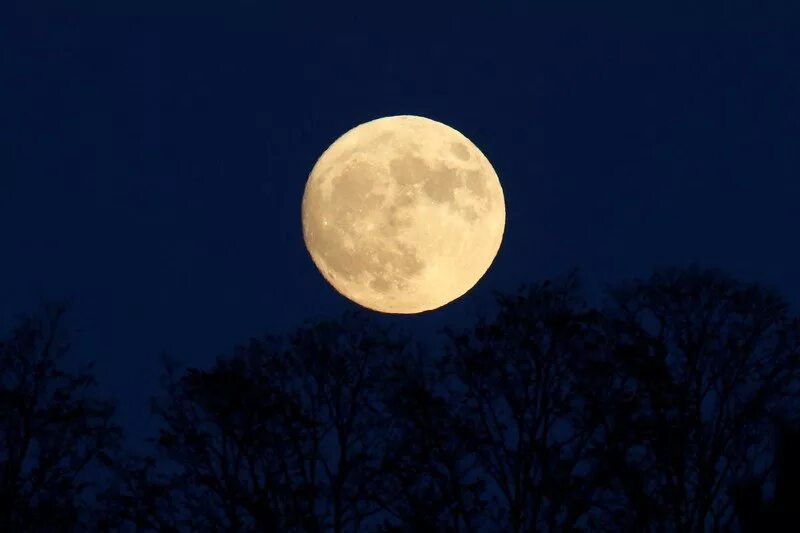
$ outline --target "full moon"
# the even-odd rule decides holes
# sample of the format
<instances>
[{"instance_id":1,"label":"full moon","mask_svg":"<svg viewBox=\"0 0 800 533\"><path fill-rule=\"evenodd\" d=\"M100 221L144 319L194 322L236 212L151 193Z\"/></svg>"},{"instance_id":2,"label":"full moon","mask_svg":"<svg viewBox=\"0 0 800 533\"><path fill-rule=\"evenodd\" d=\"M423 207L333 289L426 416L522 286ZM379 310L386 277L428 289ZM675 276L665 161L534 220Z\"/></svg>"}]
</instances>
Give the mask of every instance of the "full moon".
<instances>
[{"instance_id":1,"label":"full moon","mask_svg":"<svg viewBox=\"0 0 800 533\"><path fill-rule=\"evenodd\" d=\"M467 137L445 124L420 116L403 115L380 118L358 125L340 137L320 156L309 175L302 200L302 220L304 241L314 263L323 276L341 295L362 306L383 313L412 314L439 308L460 297L473 288L490 267L500 247L505 226L505 201L499 179L488 159Z\"/></svg>"}]
</instances>

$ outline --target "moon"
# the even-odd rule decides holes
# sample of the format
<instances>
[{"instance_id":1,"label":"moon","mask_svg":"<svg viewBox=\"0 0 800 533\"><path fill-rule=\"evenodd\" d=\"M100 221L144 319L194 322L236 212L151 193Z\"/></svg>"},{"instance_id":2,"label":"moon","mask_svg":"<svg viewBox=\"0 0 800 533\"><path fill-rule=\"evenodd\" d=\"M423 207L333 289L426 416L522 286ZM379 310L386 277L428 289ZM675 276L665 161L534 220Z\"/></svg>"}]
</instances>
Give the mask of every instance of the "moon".
<instances>
[{"instance_id":1,"label":"moon","mask_svg":"<svg viewBox=\"0 0 800 533\"><path fill-rule=\"evenodd\" d=\"M319 157L309 175L302 200L302 221L304 242L313 262L323 276L340 294L363 307L383 313L413 314L440 308L471 290L488 270L498 253L505 228L505 201L499 178L487 158L468 138L450 126L428 118L414 115L399 115L380 118L355 126L337 139Z\"/></svg>"}]
</instances>

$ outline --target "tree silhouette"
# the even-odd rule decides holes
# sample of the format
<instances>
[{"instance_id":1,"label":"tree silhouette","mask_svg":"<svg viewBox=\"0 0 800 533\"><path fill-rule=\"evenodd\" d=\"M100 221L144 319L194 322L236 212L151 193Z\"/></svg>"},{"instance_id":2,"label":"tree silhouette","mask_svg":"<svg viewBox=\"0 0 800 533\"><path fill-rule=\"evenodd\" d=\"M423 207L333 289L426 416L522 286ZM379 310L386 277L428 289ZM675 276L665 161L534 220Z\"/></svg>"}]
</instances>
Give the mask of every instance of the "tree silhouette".
<instances>
[{"instance_id":1,"label":"tree silhouette","mask_svg":"<svg viewBox=\"0 0 800 533\"><path fill-rule=\"evenodd\" d=\"M122 431L112 421L114 406L108 401L99 399L89 394L94 381L90 364L74 374L60 368L59 361L71 347L62 325L66 310L64 306L47 307L40 314L25 317L0 344L0 531L67 531L76 529L83 523L88 505L84 499L90 484L85 475L88 469L109 457L119 443Z\"/></svg>"},{"instance_id":2,"label":"tree silhouette","mask_svg":"<svg viewBox=\"0 0 800 533\"><path fill-rule=\"evenodd\" d=\"M431 355L417 352L417 357L409 357L395 365L383 381L386 407L393 424L393 431L386 435L386 444L380 472L382 482L375 495L381 499L382 507L392 516L382 524L383 531L407 531L468 532L482 530L485 525L485 512L487 503L484 496L486 485L475 454L475 440L470 428L464 425L440 384L447 378L436 365L422 357Z\"/></svg>"},{"instance_id":3,"label":"tree silhouette","mask_svg":"<svg viewBox=\"0 0 800 533\"><path fill-rule=\"evenodd\" d=\"M577 280L574 275L561 282L534 285L512 296L498 295L499 312L494 320L479 323L464 334L449 333L451 353L445 361L456 381L451 397L461 425L469 428L473 454L492 483L487 493L491 497L490 516L496 530L512 532L573 529L592 509L596 495L583 462L595 445L593 421L585 419L576 388L575 369L578 360L597 348L603 333L598 331L597 315L581 305Z\"/></svg>"},{"instance_id":4,"label":"tree silhouette","mask_svg":"<svg viewBox=\"0 0 800 533\"><path fill-rule=\"evenodd\" d=\"M157 482L151 467L153 458L122 474L133 499L137 493L150 495L152 503L145 511L149 524L195 530L222 529L226 531L355 531L381 510L380 499L373 494L379 482L380 457L383 452L383 438L391 422L381 407L381 376L387 366L404 352L406 343L371 325L362 313L348 313L340 319L304 326L287 338L268 337L238 348L231 357L219 358L211 370L188 369L180 378L168 372L166 396L154 405L164 423L156 444L176 472ZM123 510L117 497L117 504L110 503L108 524L135 523L143 519ZM166 499L175 507L165 522L163 515Z\"/></svg>"},{"instance_id":5,"label":"tree silhouette","mask_svg":"<svg viewBox=\"0 0 800 533\"><path fill-rule=\"evenodd\" d=\"M175 501L185 487L178 486L171 476L162 471L153 457L128 454L122 453L110 460L108 466L112 473L103 490L96 496L96 504L93 509L92 529L98 531L158 531L168 533L174 533L192 524L182 513Z\"/></svg>"},{"instance_id":6,"label":"tree silhouette","mask_svg":"<svg viewBox=\"0 0 800 533\"><path fill-rule=\"evenodd\" d=\"M647 280L618 286L611 292L612 304L608 311L610 336L616 345L609 353L608 367L591 386L600 395L606 439L606 466L615 471L628 508L628 526L643 530L717 531L728 528L737 521L727 489L732 480L748 473L763 482L769 472L758 467L758 459L769 454L768 426L771 413L792 404L800 370L800 329L797 321L789 316L787 303L771 290L734 281L719 271L692 268L660 271Z\"/></svg>"},{"instance_id":7,"label":"tree silhouette","mask_svg":"<svg viewBox=\"0 0 800 533\"><path fill-rule=\"evenodd\" d=\"M769 423L777 414L795 409L800 363L800 325L778 294L759 286L738 282L720 272L693 267L658 271L652 277L611 287L607 303L596 309L584 304L576 275L524 287L512 294L497 294L498 313L463 330L445 329L443 352L425 353L408 337L398 336L358 312L303 326L287 336L253 339L207 369L168 370L163 397L153 405L163 424L155 445L161 457L133 457L116 462L118 480L102 495L99 528L133 527L152 530L461 532L602 531L729 531L742 526L766 504L747 507L772 482L779 488L769 509L794 509L785 495L797 493L769 462L775 441ZM779 462L789 471L792 455L783 454Z\"/></svg>"},{"instance_id":8,"label":"tree silhouette","mask_svg":"<svg viewBox=\"0 0 800 533\"><path fill-rule=\"evenodd\" d=\"M387 330L373 323L363 313L346 313L340 320L323 322L315 326L302 328L292 337L291 352L297 383L294 391L314 425L308 460L310 478L314 468L321 469L323 508L328 507L325 523L332 531L357 530L381 509L375 494L381 481L379 467L387 436L396 424L384 407L384 379L389 369L409 353L411 347L405 337L396 338Z\"/></svg>"},{"instance_id":9,"label":"tree silhouette","mask_svg":"<svg viewBox=\"0 0 800 533\"><path fill-rule=\"evenodd\" d=\"M742 529L746 533L758 531L766 531L787 532L796 530L798 520L800 520L800 454L800 430L797 426L797 422L787 420L782 417L777 417L775 428L776 437L775 442L773 495L765 497L763 484L760 479L749 479L735 483L729 489Z\"/></svg>"}]
</instances>

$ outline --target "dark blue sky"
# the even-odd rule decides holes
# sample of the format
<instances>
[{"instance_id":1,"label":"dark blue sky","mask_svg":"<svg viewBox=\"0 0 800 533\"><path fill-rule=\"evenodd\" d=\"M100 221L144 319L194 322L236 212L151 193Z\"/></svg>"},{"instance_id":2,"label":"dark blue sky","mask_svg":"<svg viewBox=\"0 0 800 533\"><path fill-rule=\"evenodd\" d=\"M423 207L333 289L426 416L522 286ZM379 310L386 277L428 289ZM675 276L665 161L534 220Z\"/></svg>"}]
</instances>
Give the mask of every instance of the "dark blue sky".
<instances>
[{"instance_id":1,"label":"dark blue sky","mask_svg":"<svg viewBox=\"0 0 800 533\"><path fill-rule=\"evenodd\" d=\"M222 13L93 12L6 16L0 24L0 321L5 331L16 314L35 309L40 299L71 299L73 325L81 329L77 355L95 360L102 389L119 398L121 420L136 438L151 428L145 401L155 390L159 354L165 350L192 365L205 365L251 335L287 330L309 317L331 316L355 307L327 285L304 250L299 208L306 177L320 153L343 132L362 122L385 115L417 114L447 123L474 140L496 168L506 195L508 227L496 263L473 291L444 310L395 321L411 329L437 327L483 310L492 289L509 289L578 267L591 286L649 273L654 267L692 262L721 267L740 277L777 286L795 303L800 299L800 257L796 234L800 221L800 39L790 11L718 13L711 9L684 19L663 18L661 13L639 13L623 18L585 14L578 18L509 7L413 9L399 2L363 12L338 6L323 13L301 2L292 10L265 6Z\"/></svg>"}]
</instances>

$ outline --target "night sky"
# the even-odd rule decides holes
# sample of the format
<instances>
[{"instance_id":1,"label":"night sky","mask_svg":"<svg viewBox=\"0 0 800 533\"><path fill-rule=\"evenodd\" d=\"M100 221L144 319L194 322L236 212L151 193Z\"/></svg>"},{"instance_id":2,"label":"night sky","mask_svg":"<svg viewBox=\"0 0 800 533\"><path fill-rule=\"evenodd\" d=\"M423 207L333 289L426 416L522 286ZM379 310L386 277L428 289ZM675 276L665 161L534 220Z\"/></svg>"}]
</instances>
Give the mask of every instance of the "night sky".
<instances>
[{"instance_id":1,"label":"night sky","mask_svg":"<svg viewBox=\"0 0 800 533\"><path fill-rule=\"evenodd\" d=\"M505 238L495 262L473 291L445 308L415 317L389 317L389 321L419 333L466 320L487 309L492 290L508 290L577 268L589 288L652 272L652 268L696 262L779 288L794 305L800 298L798 231L800 224L800 36L790 9L759 13L709 10L678 19L662 13L544 13L487 1L483 9L418 7L387 2L364 12L341 3L326 10L299 1L292 9L266 2L228 11L85 11L77 13L22 10L0 23L0 325L5 333L19 314L36 310L41 300L72 301L71 325L78 329L75 360L94 359L101 391L118 398L119 419L135 442L156 427L147 410L147 397L157 391L160 353L166 352L190 365L204 366L251 336L288 331L308 318L332 317L357 306L339 295L318 273L304 246L299 212L305 181L317 158L337 137L362 122L387 115L414 114L444 122L468 136L492 162L504 188L507 212Z\"/></svg>"}]
</instances>

